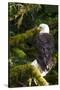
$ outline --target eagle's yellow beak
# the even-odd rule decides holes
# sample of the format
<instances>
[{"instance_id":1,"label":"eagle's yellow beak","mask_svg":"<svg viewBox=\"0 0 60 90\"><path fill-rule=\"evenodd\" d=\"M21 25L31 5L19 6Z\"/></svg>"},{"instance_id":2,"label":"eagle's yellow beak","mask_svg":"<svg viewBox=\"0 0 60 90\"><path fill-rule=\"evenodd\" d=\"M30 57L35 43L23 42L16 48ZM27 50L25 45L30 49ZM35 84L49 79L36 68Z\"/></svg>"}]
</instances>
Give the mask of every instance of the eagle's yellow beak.
<instances>
[{"instance_id":1,"label":"eagle's yellow beak","mask_svg":"<svg viewBox=\"0 0 60 90\"><path fill-rule=\"evenodd\" d=\"M37 30L41 31L41 28L39 27L38 26Z\"/></svg>"}]
</instances>

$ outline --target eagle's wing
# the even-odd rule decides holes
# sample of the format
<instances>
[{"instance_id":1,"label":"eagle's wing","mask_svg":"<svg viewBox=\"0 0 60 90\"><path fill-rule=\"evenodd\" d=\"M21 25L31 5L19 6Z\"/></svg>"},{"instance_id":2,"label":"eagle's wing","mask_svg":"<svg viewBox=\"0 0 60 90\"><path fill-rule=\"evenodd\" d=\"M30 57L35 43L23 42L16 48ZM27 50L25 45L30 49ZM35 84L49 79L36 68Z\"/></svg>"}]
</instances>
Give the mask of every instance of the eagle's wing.
<instances>
[{"instance_id":1,"label":"eagle's wing","mask_svg":"<svg viewBox=\"0 0 60 90\"><path fill-rule=\"evenodd\" d=\"M42 34L38 34L36 38L36 46L38 54L37 59L38 62L44 71L47 67L48 63L50 63L54 49L54 42L53 37L49 34L46 33Z\"/></svg>"}]
</instances>

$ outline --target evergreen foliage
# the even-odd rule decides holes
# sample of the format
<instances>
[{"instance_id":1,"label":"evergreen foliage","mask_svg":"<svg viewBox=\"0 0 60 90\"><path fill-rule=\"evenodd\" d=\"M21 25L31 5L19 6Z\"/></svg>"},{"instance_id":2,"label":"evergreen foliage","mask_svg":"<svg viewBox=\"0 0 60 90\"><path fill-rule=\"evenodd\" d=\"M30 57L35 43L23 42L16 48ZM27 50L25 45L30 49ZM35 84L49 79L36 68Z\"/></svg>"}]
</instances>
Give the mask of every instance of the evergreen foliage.
<instances>
[{"instance_id":1,"label":"evergreen foliage","mask_svg":"<svg viewBox=\"0 0 60 90\"><path fill-rule=\"evenodd\" d=\"M8 21L9 37L9 61L8 59L9 67L9 87L26 86L33 86L44 85L48 85L49 82L49 85L56 84L58 84L58 6L48 5L32 4L15 3L10 3L12 2L8 3ZM55 65L49 73L44 77L42 77L40 72L38 71L40 70L35 67L32 67L30 63L35 59L36 59L37 55L37 49L35 47L34 42L35 44L34 39L35 37L39 31L37 30L37 26L38 27L40 23L45 23L49 25L51 31L50 31L54 38L55 42L54 41L55 45L55 51L53 55L53 61L54 59L56 63Z\"/></svg>"}]
</instances>

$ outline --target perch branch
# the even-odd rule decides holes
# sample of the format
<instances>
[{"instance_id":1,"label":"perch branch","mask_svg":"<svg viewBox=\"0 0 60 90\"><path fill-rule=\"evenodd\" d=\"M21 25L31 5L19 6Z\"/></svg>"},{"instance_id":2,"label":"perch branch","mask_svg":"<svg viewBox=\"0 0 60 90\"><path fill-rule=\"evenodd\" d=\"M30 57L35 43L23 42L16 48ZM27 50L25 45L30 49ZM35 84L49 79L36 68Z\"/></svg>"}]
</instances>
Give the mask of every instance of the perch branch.
<instances>
[{"instance_id":1,"label":"perch branch","mask_svg":"<svg viewBox=\"0 0 60 90\"><path fill-rule=\"evenodd\" d=\"M22 82L22 83L25 83L26 86L26 82L29 78L35 78L37 82L37 85L40 85L41 86L41 85L48 85L48 82L44 78L44 77L42 77L40 72L39 69L31 65L31 64L19 65L14 67L10 70L10 84L12 84L10 86L13 85L13 86L19 84L17 82ZM13 83L13 82L15 82ZM15 83L15 84L14 84ZM31 85L31 84L30 85Z\"/></svg>"}]
</instances>

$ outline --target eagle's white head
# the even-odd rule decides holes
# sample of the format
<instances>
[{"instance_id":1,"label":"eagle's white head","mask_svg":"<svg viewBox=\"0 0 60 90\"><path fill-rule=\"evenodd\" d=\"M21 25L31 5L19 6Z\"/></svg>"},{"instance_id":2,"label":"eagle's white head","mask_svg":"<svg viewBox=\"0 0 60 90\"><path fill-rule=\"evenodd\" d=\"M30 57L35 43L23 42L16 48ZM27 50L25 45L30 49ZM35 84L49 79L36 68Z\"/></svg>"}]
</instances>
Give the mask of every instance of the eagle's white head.
<instances>
[{"instance_id":1,"label":"eagle's white head","mask_svg":"<svg viewBox=\"0 0 60 90\"><path fill-rule=\"evenodd\" d=\"M40 33L49 33L49 26L46 24L40 24L38 28L39 30L40 28Z\"/></svg>"}]
</instances>

